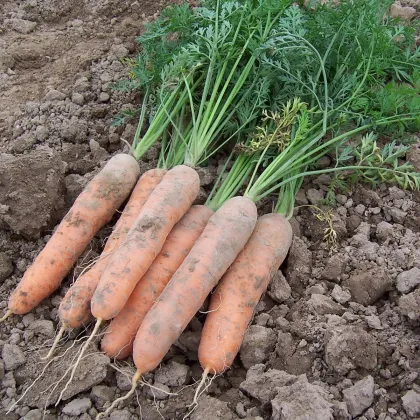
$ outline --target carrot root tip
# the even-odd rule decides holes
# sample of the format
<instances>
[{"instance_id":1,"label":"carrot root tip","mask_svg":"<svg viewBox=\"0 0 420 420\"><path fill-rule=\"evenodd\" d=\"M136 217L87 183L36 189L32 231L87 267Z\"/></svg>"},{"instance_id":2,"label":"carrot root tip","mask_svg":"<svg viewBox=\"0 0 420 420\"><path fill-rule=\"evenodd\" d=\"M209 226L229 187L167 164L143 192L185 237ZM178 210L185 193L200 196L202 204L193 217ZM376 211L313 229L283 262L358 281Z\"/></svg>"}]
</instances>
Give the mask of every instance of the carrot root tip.
<instances>
[{"instance_id":1,"label":"carrot root tip","mask_svg":"<svg viewBox=\"0 0 420 420\"><path fill-rule=\"evenodd\" d=\"M62 325L49 351L46 356L39 358L43 361L50 359L54 352L65 331L66 327L65 325Z\"/></svg>"},{"instance_id":2,"label":"carrot root tip","mask_svg":"<svg viewBox=\"0 0 420 420\"><path fill-rule=\"evenodd\" d=\"M137 371L133 377L132 380L132 386L125 396L116 399L106 411L101 413L98 413L95 420L99 420L102 416L105 416L111 412L120 402L125 400L127 399L134 393L138 383L141 377L141 372Z\"/></svg>"},{"instance_id":3,"label":"carrot root tip","mask_svg":"<svg viewBox=\"0 0 420 420\"><path fill-rule=\"evenodd\" d=\"M96 335L100 327L103 320L99 317L96 322L95 326L91 334L82 347L79 355L72 369L70 377L65 386L61 392L57 401L55 405L57 407L58 403L59 404L63 397L65 392L72 381L73 379L78 366L80 363L86 350L89 346L91 342Z\"/></svg>"},{"instance_id":4,"label":"carrot root tip","mask_svg":"<svg viewBox=\"0 0 420 420\"><path fill-rule=\"evenodd\" d=\"M0 318L0 322L2 322L6 320L7 318L13 314L13 313L10 309L8 310L7 310L3 317Z\"/></svg>"},{"instance_id":5,"label":"carrot root tip","mask_svg":"<svg viewBox=\"0 0 420 420\"><path fill-rule=\"evenodd\" d=\"M192 404L188 407L194 406L198 404L198 399L201 394L200 392L204 385L210 370L210 368L208 367L206 367L202 375L202 376L201 380L196 390ZM204 392L207 388L206 386L203 391Z\"/></svg>"}]
</instances>

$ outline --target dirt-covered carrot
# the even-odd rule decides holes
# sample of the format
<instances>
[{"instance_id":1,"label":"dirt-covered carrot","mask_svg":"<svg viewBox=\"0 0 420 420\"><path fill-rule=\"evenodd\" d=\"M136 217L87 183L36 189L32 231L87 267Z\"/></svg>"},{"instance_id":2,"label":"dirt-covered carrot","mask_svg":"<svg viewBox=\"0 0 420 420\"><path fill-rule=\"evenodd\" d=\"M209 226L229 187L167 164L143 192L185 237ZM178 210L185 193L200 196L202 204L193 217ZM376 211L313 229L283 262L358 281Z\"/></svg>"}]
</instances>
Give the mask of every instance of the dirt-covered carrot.
<instances>
[{"instance_id":1,"label":"dirt-covered carrot","mask_svg":"<svg viewBox=\"0 0 420 420\"><path fill-rule=\"evenodd\" d=\"M72 380L79 364L83 357L86 350L95 336L104 320L109 320L115 317L123 308L138 282L145 274L163 247L167 237L174 226L188 210L197 196L199 191L200 181L197 172L188 166L180 165L168 171L149 197L118 250L114 252L107 267L102 275L91 301L91 313L96 319L95 326L90 336L83 346L74 365L67 383L61 392L56 404L58 404Z\"/></svg>"},{"instance_id":2,"label":"dirt-covered carrot","mask_svg":"<svg viewBox=\"0 0 420 420\"><path fill-rule=\"evenodd\" d=\"M255 226L257 218L257 210L255 204L249 199L242 197L236 197L227 201L210 219L203 232L156 302L146 315L136 335L133 351L133 356L137 371L132 380L132 388L125 396L114 401L112 405L106 410L107 414L122 400L133 394L141 375L157 367L171 346L180 335L194 315L200 308L208 294L233 262L248 240Z\"/></svg>"},{"instance_id":3,"label":"dirt-covered carrot","mask_svg":"<svg viewBox=\"0 0 420 420\"><path fill-rule=\"evenodd\" d=\"M193 169L184 165L180 165L168 171L160 183L152 193L134 223L121 247L114 253L107 268L103 274L91 302L91 310L94 317L98 320L108 320L113 318L121 311L137 283L141 279L161 250L168 235L174 226L189 209L198 194L200 181L197 172Z\"/></svg>"},{"instance_id":4,"label":"dirt-covered carrot","mask_svg":"<svg viewBox=\"0 0 420 420\"><path fill-rule=\"evenodd\" d=\"M112 255L119 249L134 221L138 216L141 210L151 193L160 182L167 171L162 169L153 169L144 173L137 183L128 201L107 242L99 259L90 270L81 275L68 291L62 301L59 308L59 316L62 323L66 328L76 328L91 320L90 303L91 299L102 275L109 263Z\"/></svg>"},{"instance_id":5,"label":"dirt-covered carrot","mask_svg":"<svg viewBox=\"0 0 420 420\"><path fill-rule=\"evenodd\" d=\"M90 302L102 274L106 268L110 260L112 254L118 249L125 238L134 221L140 213L141 209L154 189L162 179L167 171L162 169L153 169L144 173L138 181L129 199L108 240L100 257L90 269L82 274L70 288L64 297L59 307L59 317L62 325L48 353L43 359L47 359L52 356L55 348L62 336L65 330L69 328L77 328L87 323L92 317L90 309Z\"/></svg>"},{"instance_id":6,"label":"dirt-covered carrot","mask_svg":"<svg viewBox=\"0 0 420 420\"><path fill-rule=\"evenodd\" d=\"M195 314L199 310L205 299L245 245L253 230L257 219L257 212L255 204L248 199L241 197L235 197L225 203L210 219L206 227L186 258L156 302L146 316L136 335L133 352L134 361L139 372L144 373L157 367L171 346L180 335Z\"/></svg>"},{"instance_id":7,"label":"dirt-covered carrot","mask_svg":"<svg viewBox=\"0 0 420 420\"><path fill-rule=\"evenodd\" d=\"M133 342L135 336L141 323L149 310L160 295L171 278L188 254L214 212L207 207L200 204L192 207L176 225L168 236L165 244L147 272L139 282L122 310L111 322L105 332L101 345L103 352L110 357L122 360L132 354Z\"/></svg>"},{"instance_id":8,"label":"dirt-covered carrot","mask_svg":"<svg viewBox=\"0 0 420 420\"><path fill-rule=\"evenodd\" d=\"M202 333L198 353L200 363L206 375L208 372L218 374L230 367L241 345L246 330L253 316L255 308L271 279L287 255L292 239L292 230L289 222L281 214L272 213L259 217L254 231L246 245L230 268L224 275L212 295L208 312Z\"/></svg>"},{"instance_id":9,"label":"dirt-covered carrot","mask_svg":"<svg viewBox=\"0 0 420 420\"><path fill-rule=\"evenodd\" d=\"M130 193L139 175L139 166L135 159L129 155L120 154L113 157L93 179L79 196L44 248L26 272L9 300L8 311L5 315L16 314L25 314L35 307L58 288L62 281L78 258L101 227L111 220L113 215Z\"/></svg>"}]
</instances>

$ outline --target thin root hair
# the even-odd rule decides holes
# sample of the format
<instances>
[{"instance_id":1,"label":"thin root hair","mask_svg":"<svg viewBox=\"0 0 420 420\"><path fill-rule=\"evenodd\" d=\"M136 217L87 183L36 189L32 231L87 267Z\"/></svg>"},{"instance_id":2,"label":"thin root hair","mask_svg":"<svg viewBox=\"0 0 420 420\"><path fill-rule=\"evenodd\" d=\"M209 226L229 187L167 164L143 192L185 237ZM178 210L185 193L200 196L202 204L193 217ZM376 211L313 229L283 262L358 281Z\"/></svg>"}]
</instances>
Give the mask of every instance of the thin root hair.
<instances>
[{"instance_id":1,"label":"thin root hair","mask_svg":"<svg viewBox=\"0 0 420 420\"><path fill-rule=\"evenodd\" d=\"M55 405L56 406L59 404L62 399L64 394L74 377L75 373L86 350L89 346L93 339L96 335L102 323L102 319L98 318L94 328L91 334L85 343L82 347L79 355L72 369L70 377L65 386L61 392L57 401Z\"/></svg>"},{"instance_id":2,"label":"thin root hair","mask_svg":"<svg viewBox=\"0 0 420 420\"><path fill-rule=\"evenodd\" d=\"M121 402L128 399L129 397L133 395L135 391L139 381L141 377L141 373L137 371L133 377L132 380L132 386L125 396L120 397L114 400L110 407L104 412L102 413L98 413L95 420L99 420L102 416L106 416L108 414Z\"/></svg>"}]
</instances>

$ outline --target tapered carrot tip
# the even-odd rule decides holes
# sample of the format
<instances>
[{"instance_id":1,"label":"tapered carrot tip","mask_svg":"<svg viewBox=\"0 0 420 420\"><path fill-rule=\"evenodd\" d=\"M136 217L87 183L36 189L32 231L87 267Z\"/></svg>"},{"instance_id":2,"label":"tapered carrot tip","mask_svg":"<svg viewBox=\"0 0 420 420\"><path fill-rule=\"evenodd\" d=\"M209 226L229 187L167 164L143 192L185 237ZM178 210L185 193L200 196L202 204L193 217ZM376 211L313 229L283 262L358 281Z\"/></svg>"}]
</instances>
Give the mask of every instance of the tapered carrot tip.
<instances>
[{"instance_id":1,"label":"tapered carrot tip","mask_svg":"<svg viewBox=\"0 0 420 420\"><path fill-rule=\"evenodd\" d=\"M125 396L116 399L106 411L102 413L100 413L96 416L96 420L98 420L103 416L105 416L111 412L120 402L125 400L127 399L134 393L141 376L141 372L137 371L133 377L132 380L132 386L131 388Z\"/></svg>"},{"instance_id":2,"label":"tapered carrot tip","mask_svg":"<svg viewBox=\"0 0 420 420\"><path fill-rule=\"evenodd\" d=\"M75 363L73 366L70 376L64 388L63 388L55 405L57 407L60 402L63 398L65 392L72 381L74 377L76 371L83 357L85 352L88 348L93 339L96 335L101 325L103 320L99 318L98 318L95 324L95 326L91 334L83 346Z\"/></svg>"},{"instance_id":3,"label":"tapered carrot tip","mask_svg":"<svg viewBox=\"0 0 420 420\"><path fill-rule=\"evenodd\" d=\"M56 337L52 346L46 356L39 358L43 361L50 359L54 352L58 344L61 339L66 328L67 328L66 325L62 325Z\"/></svg>"},{"instance_id":4,"label":"tapered carrot tip","mask_svg":"<svg viewBox=\"0 0 420 420\"><path fill-rule=\"evenodd\" d=\"M201 394L200 392L204 385L210 370L210 367L206 367L202 375L202 378L197 388L195 393L193 402L191 405L199 404L198 403L198 399ZM203 392L205 391L204 389Z\"/></svg>"},{"instance_id":5,"label":"tapered carrot tip","mask_svg":"<svg viewBox=\"0 0 420 420\"><path fill-rule=\"evenodd\" d=\"M7 310L4 316L0 318L0 322L2 322L6 320L7 318L13 314L13 313L10 309L8 310Z\"/></svg>"}]
</instances>

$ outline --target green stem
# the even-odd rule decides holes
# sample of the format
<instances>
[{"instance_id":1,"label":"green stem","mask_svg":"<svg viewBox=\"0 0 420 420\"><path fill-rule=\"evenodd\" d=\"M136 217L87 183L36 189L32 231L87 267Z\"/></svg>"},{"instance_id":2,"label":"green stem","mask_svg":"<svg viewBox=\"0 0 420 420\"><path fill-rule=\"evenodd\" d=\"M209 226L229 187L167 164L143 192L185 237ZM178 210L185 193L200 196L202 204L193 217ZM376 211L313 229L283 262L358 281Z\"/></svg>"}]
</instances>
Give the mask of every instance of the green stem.
<instances>
[{"instance_id":1,"label":"green stem","mask_svg":"<svg viewBox=\"0 0 420 420\"><path fill-rule=\"evenodd\" d=\"M258 195L249 195L243 194L248 198L254 201L258 201L277 190L286 184L297 179L304 178L304 177L336 172L342 171L357 170L362 170L371 171L376 169L380 171L397 174L403 177L407 174L404 172L398 171L394 169L385 168L381 167L377 168L372 166L365 166L351 165L353 166L338 167L316 170L303 172L290 177L280 182L269 189Z\"/></svg>"},{"instance_id":2,"label":"green stem","mask_svg":"<svg viewBox=\"0 0 420 420\"><path fill-rule=\"evenodd\" d=\"M228 121L225 114L245 82L253 66L255 59L253 58L249 61L242 72L240 77L232 89L228 97L224 99L224 95L229 86L233 76L246 48L245 46L242 52L235 62L221 91L213 90L213 94L217 94L218 98L214 105L211 101L206 109L211 111L210 115L206 114L206 118L196 124L196 128L193 132L191 142L191 150L188 150L185 162L189 165L194 166L198 165L204 152L208 150L213 140L214 131L219 130L222 119ZM222 100L224 100L224 104L220 110L220 105ZM248 39L246 46L250 43ZM222 75L218 75L220 80Z\"/></svg>"},{"instance_id":3,"label":"green stem","mask_svg":"<svg viewBox=\"0 0 420 420\"><path fill-rule=\"evenodd\" d=\"M235 196L244 184L245 183L255 164L255 160L253 156L251 156L240 154L235 160L232 167L223 181L219 187L219 185L224 174L227 169L227 166L232 156L230 156L224 167L222 172L219 176L217 181L206 203L207 206L216 211L227 200Z\"/></svg>"},{"instance_id":4,"label":"green stem","mask_svg":"<svg viewBox=\"0 0 420 420\"><path fill-rule=\"evenodd\" d=\"M146 133L133 150L133 156L138 160L146 153L155 142L159 139L170 123L170 119L167 117L168 109L173 109L168 114L172 116L176 114L187 100L187 95L184 89L179 98L177 98L181 89L178 87L169 96L169 98L165 99L161 104Z\"/></svg>"},{"instance_id":5,"label":"green stem","mask_svg":"<svg viewBox=\"0 0 420 420\"><path fill-rule=\"evenodd\" d=\"M146 112L147 104L149 99L150 91L151 90L147 89L144 95L142 103L141 112L139 118L139 119L134 137L131 149L132 153L137 146L141 133L141 131L144 126Z\"/></svg>"},{"instance_id":6,"label":"green stem","mask_svg":"<svg viewBox=\"0 0 420 420\"><path fill-rule=\"evenodd\" d=\"M297 193L301 187L304 178L293 179L290 183L283 185L280 189L278 200L276 205L275 212L280 214L289 219L293 216L295 205L295 198Z\"/></svg>"},{"instance_id":7,"label":"green stem","mask_svg":"<svg viewBox=\"0 0 420 420\"><path fill-rule=\"evenodd\" d=\"M318 141L323 137L322 133L310 140L304 147L297 145L295 151L293 142L279 155L274 159L253 184L249 185L246 192L248 198L265 196L279 187L276 182L289 172L298 169L299 166L306 165L311 161L311 157L315 156L319 157L325 154L325 150L327 150L339 142L353 135L357 134L375 126L380 126L402 121L411 120L416 117L406 117L398 116L396 117L389 117L354 129L334 137L328 141L317 146ZM271 187L274 183L276 187Z\"/></svg>"}]
</instances>

